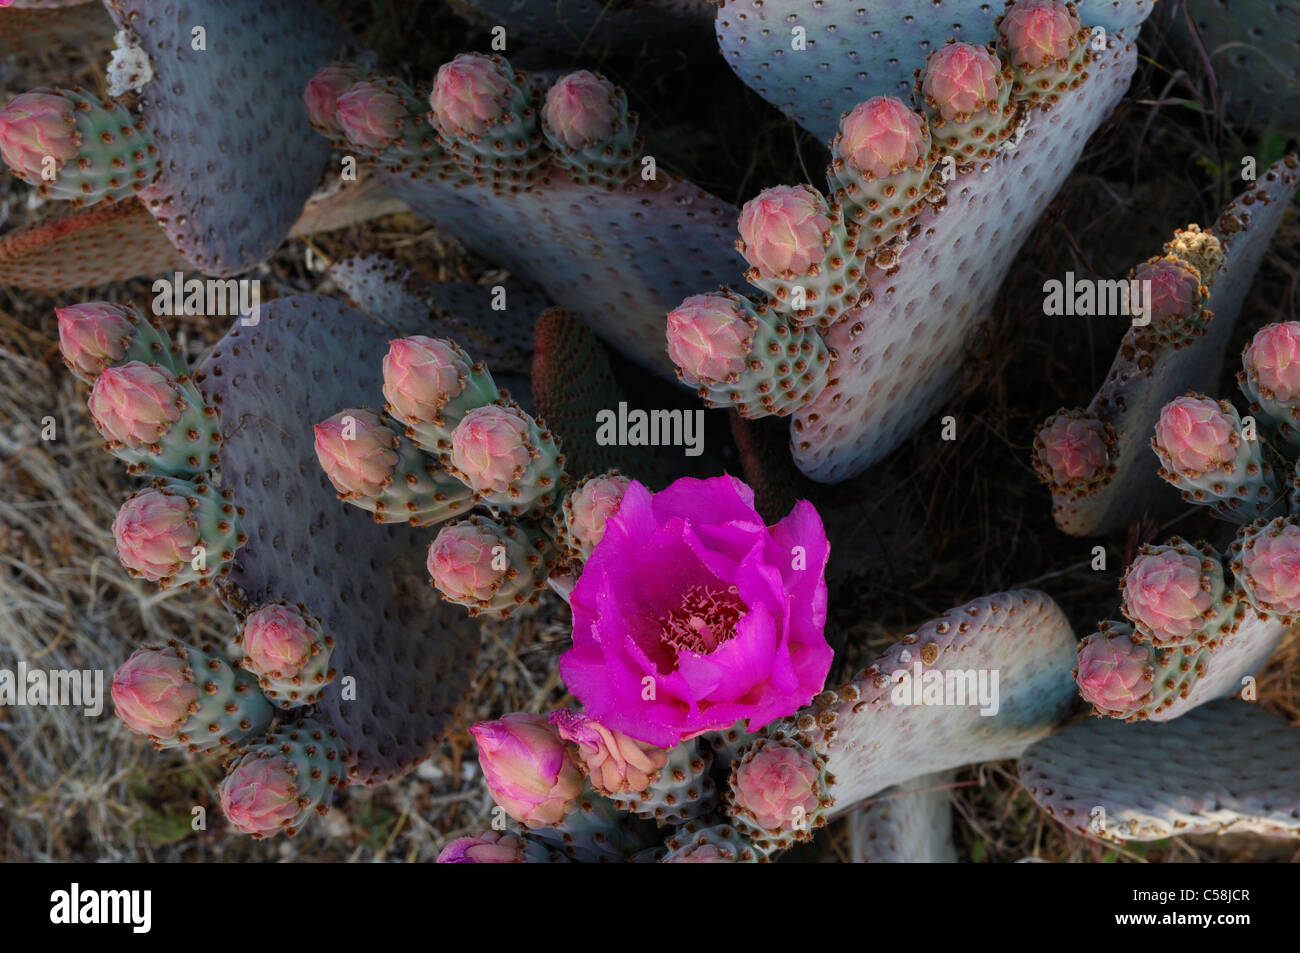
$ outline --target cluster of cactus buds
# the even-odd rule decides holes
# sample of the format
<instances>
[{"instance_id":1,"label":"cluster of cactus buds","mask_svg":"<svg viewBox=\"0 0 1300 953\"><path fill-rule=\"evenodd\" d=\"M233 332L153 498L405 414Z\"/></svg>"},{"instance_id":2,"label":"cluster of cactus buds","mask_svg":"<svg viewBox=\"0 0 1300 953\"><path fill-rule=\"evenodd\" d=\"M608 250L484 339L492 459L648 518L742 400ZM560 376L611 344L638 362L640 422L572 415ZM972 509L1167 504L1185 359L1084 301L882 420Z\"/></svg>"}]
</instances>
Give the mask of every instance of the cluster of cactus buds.
<instances>
[{"instance_id":1,"label":"cluster of cactus buds","mask_svg":"<svg viewBox=\"0 0 1300 953\"><path fill-rule=\"evenodd\" d=\"M504 618L522 605L534 605L551 579L578 570L599 542L630 481L616 472L586 475L572 487L557 437L498 388L484 364L474 362L455 341L416 335L391 341L382 366L385 417L364 408L347 408L315 426L316 457L341 500L372 513L376 522L427 526L443 524L428 550L426 565L431 583L446 600L466 608L471 616L487 613Z\"/></svg>"},{"instance_id":2,"label":"cluster of cactus buds","mask_svg":"<svg viewBox=\"0 0 1300 953\"><path fill-rule=\"evenodd\" d=\"M337 673L329 664L334 641L305 606L273 602L248 608L227 654L174 641L137 650L114 674L112 692L117 716L132 731L150 738L155 747L242 754L222 786L222 806L234 826L256 836L297 830L311 809L320 807L329 786L342 784L344 748L329 729L308 721L281 728L259 743L279 708L290 711L314 704ZM220 413L201 396L182 354L163 329L129 306L97 301L57 309L60 349L67 368L90 387L88 409L110 452L128 463L128 472L151 478L150 485L125 500L111 527L118 555L128 574L166 588L209 585L228 574L247 538L242 526L243 511L219 483Z\"/></svg>"},{"instance_id":3,"label":"cluster of cactus buds","mask_svg":"<svg viewBox=\"0 0 1300 953\"><path fill-rule=\"evenodd\" d=\"M584 70L565 75L544 91L500 56L462 53L440 67L428 89L416 89L397 79L372 75L339 63L319 69L303 93L313 127L330 138L339 151L360 153L390 171L416 179L430 178L456 183L476 183L505 194L539 189L554 175L596 190L616 190L634 173L641 148L636 113L629 111L625 92L600 75Z\"/></svg>"},{"instance_id":4,"label":"cluster of cactus buds","mask_svg":"<svg viewBox=\"0 0 1300 953\"><path fill-rule=\"evenodd\" d=\"M836 377L822 336L850 317L868 317L883 275L892 274L926 210L942 211L950 181L989 166L1030 110L1053 108L1060 96L1087 80L1088 34L1072 5L1046 0L1013 0L999 21L997 47L954 41L932 51L915 76L913 96L917 109L895 96L874 96L842 114L832 143L825 196L811 185L767 188L744 206L739 219L739 249L751 266L744 277L759 292L752 301L726 289L721 294L695 295L669 313L666 335L680 381L697 390L709 406L734 406L743 417L787 415L806 409ZM728 322L713 312L734 314ZM774 342L764 328L781 336Z\"/></svg>"}]
</instances>

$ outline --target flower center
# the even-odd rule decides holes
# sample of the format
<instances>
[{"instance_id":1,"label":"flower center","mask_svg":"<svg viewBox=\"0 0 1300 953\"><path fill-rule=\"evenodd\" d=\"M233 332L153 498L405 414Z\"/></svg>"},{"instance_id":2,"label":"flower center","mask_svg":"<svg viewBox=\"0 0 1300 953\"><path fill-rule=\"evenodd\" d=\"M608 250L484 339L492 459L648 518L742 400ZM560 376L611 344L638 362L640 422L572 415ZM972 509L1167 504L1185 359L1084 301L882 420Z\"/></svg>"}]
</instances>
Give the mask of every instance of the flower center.
<instances>
[{"instance_id":1,"label":"flower center","mask_svg":"<svg viewBox=\"0 0 1300 953\"><path fill-rule=\"evenodd\" d=\"M684 650L704 655L712 653L723 643L734 637L736 624L748 611L748 607L738 598L738 588L731 585L726 591L693 585L683 595L680 607L675 609L660 621L662 643L676 651Z\"/></svg>"}]
</instances>

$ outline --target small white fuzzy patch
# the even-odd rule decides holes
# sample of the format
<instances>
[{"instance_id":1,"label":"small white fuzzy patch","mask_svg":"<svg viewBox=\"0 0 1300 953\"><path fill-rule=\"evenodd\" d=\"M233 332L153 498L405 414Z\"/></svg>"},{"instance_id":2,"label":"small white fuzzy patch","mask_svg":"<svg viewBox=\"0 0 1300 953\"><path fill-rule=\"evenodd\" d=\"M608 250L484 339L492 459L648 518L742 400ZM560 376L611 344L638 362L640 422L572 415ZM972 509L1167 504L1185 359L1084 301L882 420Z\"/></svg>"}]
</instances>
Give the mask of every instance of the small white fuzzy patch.
<instances>
[{"instance_id":1,"label":"small white fuzzy patch","mask_svg":"<svg viewBox=\"0 0 1300 953\"><path fill-rule=\"evenodd\" d=\"M112 97L118 97L129 91L139 91L153 79L153 71L148 54L137 45L132 34L126 30L119 30L115 36L115 45L107 71L108 94Z\"/></svg>"}]
</instances>

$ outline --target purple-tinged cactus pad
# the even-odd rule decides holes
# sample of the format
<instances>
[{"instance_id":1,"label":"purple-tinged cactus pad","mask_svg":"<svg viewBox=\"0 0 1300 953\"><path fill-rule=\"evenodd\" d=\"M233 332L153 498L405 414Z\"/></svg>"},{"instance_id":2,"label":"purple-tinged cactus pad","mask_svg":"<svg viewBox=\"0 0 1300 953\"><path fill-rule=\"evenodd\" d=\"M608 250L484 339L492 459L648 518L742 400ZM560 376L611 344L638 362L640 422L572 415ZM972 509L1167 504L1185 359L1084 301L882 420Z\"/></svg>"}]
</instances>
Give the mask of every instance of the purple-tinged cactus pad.
<instances>
[{"instance_id":1,"label":"purple-tinged cactus pad","mask_svg":"<svg viewBox=\"0 0 1300 953\"><path fill-rule=\"evenodd\" d=\"M995 22L1005 7L999 0L933 0L927 3L900 0L722 0L714 25L721 50L729 65L746 84L821 140L833 138L841 114L876 94L910 98L914 72L929 53L951 40L990 46L996 39ZM1077 4L1080 19L1086 27L1100 26L1111 33L1134 28L1150 14L1154 0L1083 0ZM799 27L807 48L794 49Z\"/></svg>"},{"instance_id":2,"label":"purple-tinged cactus pad","mask_svg":"<svg viewBox=\"0 0 1300 953\"><path fill-rule=\"evenodd\" d=\"M257 326L234 326L197 370L205 396L221 408L223 429L221 479L246 511L244 527L249 536L221 593L226 604L239 615L275 599L305 605L337 640L331 662L339 676L325 690L314 717L336 729L352 752L348 777L353 784L379 784L413 768L449 729L468 688L470 669L477 647L477 630L456 607L445 605L427 585L422 564L428 535L407 527L377 526L366 513L341 503L317 463L313 446L313 425L343 407L379 402L379 368L394 331L330 299L301 294L263 304ZM342 698L351 678L355 685L355 701Z\"/></svg>"},{"instance_id":3,"label":"purple-tinged cactus pad","mask_svg":"<svg viewBox=\"0 0 1300 953\"><path fill-rule=\"evenodd\" d=\"M844 687L818 696L809 707L766 728L763 734L800 736L827 758L835 803L832 816L840 815L885 788L928 774L975 762L1015 757L1054 728L1072 707L1076 690L1070 672L1075 654L1076 639L1061 609L1044 592L1017 590L980 598L954 609L905 636ZM958 676L969 685L969 672L990 688L997 673L997 712L981 716L979 704L923 704L926 673L945 673L941 679L954 685L950 700L957 701Z\"/></svg>"},{"instance_id":4,"label":"purple-tinged cactus pad","mask_svg":"<svg viewBox=\"0 0 1300 953\"><path fill-rule=\"evenodd\" d=\"M874 302L851 312L825 336L838 357L831 370L833 379L815 400L795 413L791 431L795 460L805 474L821 482L839 482L858 474L893 449L929 416L938 411L954 386L969 334L987 314L1021 243L1076 162L1085 143L1126 91L1137 59L1134 45L1111 37L1109 50L1095 54L1088 80L1048 110L1032 112L1022 143L991 161L987 170L958 175L946 188L946 207L937 213L924 210L918 220L919 233L902 252L895 271L870 270Z\"/></svg>"},{"instance_id":5,"label":"purple-tinged cactus pad","mask_svg":"<svg viewBox=\"0 0 1300 953\"><path fill-rule=\"evenodd\" d=\"M553 302L574 312L620 352L670 378L675 374L665 346L665 315L689 295L739 278L746 265L734 248L737 209L659 168L654 181L643 181L638 175L613 193L576 186L563 172L554 169L547 184L532 192L496 195L486 187L390 177L390 189L418 214L445 229L472 250L499 263L520 279L535 283Z\"/></svg>"},{"instance_id":6,"label":"purple-tinged cactus pad","mask_svg":"<svg viewBox=\"0 0 1300 953\"><path fill-rule=\"evenodd\" d=\"M65 44L79 45L92 44L108 45L112 34L112 22L100 4L91 0L20 0L0 13L0 56L16 52L32 52L43 47Z\"/></svg>"},{"instance_id":7,"label":"purple-tinged cactus pad","mask_svg":"<svg viewBox=\"0 0 1300 953\"><path fill-rule=\"evenodd\" d=\"M175 250L163 229L138 199L132 199L75 210L62 210L51 217L14 230L0 237L0 285L53 291L95 286L142 275L152 275L188 269L189 263Z\"/></svg>"},{"instance_id":8,"label":"purple-tinged cactus pad","mask_svg":"<svg viewBox=\"0 0 1300 953\"><path fill-rule=\"evenodd\" d=\"M1253 832L1300 838L1300 731L1280 717L1247 702L1225 699L1171 722L1128 725L1107 719L1088 719L1030 747L1018 764L1021 783L1043 810L1071 831L1114 842L1157 840L1175 835Z\"/></svg>"},{"instance_id":9,"label":"purple-tinged cactus pad","mask_svg":"<svg viewBox=\"0 0 1300 953\"><path fill-rule=\"evenodd\" d=\"M1163 348L1154 355L1133 347L1134 330L1130 330L1088 412L1112 425L1118 440L1110 461L1115 468L1108 483L1086 496L1072 500L1055 493L1052 510L1059 528L1073 536L1098 535L1115 532L1143 513L1172 513L1180 507L1178 491L1159 479L1149 443L1162 408L1171 400L1191 390L1209 390L1214 386L1231 333L1259 265L1300 183L1300 160L1291 154L1265 171L1251 187L1227 206L1209 232L1220 242L1225 260L1214 277L1206 306L1213 314L1207 334L1182 349ZM1203 241L1202 233L1186 229L1171 242L1193 256L1185 247Z\"/></svg>"},{"instance_id":10,"label":"purple-tinged cactus pad","mask_svg":"<svg viewBox=\"0 0 1300 953\"><path fill-rule=\"evenodd\" d=\"M212 275L236 275L264 259L291 230L328 157L328 143L311 132L301 91L318 68L335 55L341 38L333 19L311 0L203 2L199 0L104 0L118 28L130 31L137 43L151 58L155 78L141 91L143 117L156 139L164 161L162 175L142 196L178 248L199 270ZM206 50L195 50L194 30L203 28Z\"/></svg>"},{"instance_id":11,"label":"purple-tinged cactus pad","mask_svg":"<svg viewBox=\"0 0 1300 953\"><path fill-rule=\"evenodd\" d=\"M914 778L901 785L880 792L874 803L851 814L848 821L850 838L850 861L856 863L954 863L958 860L952 837L953 818L949 792L955 777L954 772L941 772Z\"/></svg>"}]
</instances>

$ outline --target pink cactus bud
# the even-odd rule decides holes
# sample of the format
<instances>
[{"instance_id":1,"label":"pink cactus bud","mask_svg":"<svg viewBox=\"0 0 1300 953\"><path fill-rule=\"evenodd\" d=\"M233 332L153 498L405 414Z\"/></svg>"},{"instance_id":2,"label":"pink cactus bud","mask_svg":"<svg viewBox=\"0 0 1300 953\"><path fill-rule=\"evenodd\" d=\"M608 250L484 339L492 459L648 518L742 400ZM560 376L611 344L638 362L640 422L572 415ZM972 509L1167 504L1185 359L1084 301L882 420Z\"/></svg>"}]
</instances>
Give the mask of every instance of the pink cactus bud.
<instances>
[{"instance_id":1,"label":"pink cactus bud","mask_svg":"<svg viewBox=\"0 0 1300 953\"><path fill-rule=\"evenodd\" d=\"M584 70L565 75L548 91L543 114L550 131L571 150L583 149L608 141L615 132L619 119L616 88L608 80Z\"/></svg>"},{"instance_id":2,"label":"pink cactus bud","mask_svg":"<svg viewBox=\"0 0 1300 953\"><path fill-rule=\"evenodd\" d=\"M1099 420L1059 414L1037 434L1041 445L1038 452L1038 459L1056 485L1065 486L1075 482L1092 482L1101 476L1109 462L1105 429Z\"/></svg>"},{"instance_id":3,"label":"pink cactus bud","mask_svg":"<svg viewBox=\"0 0 1300 953\"><path fill-rule=\"evenodd\" d=\"M1214 609L1217 594L1212 587L1213 581L1201 566L1206 556L1193 551L1182 551L1176 546L1161 546L1140 555L1131 564L1124 578L1124 607L1127 615L1159 641L1169 641L1187 637L1203 629Z\"/></svg>"},{"instance_id":4,"label":"pink cactus bud","mask_svg":"<svg viewBox=\"0 0 1300 953\"><path fill-rule=\"evenodd\" d=\"M113 532L120 560L125 567L138 573L147 580L155 582L171 578L191 559L193 549L200 541L197 522L191 518L191 507L184 497L150 488L129 498L120 509L113 523Z\"/></svg>"},{"instance_id":5,"label":"pink cactus bud","mask_svg":"<svg viewBox=\"0 0 1300 953\"><path fill-rule=\"evenodd\" d=\"M399 445L398 436L376 415L364 409L351 409L340 412L315 426L315 448L319 463L339 494L345 498L359 497L369 499L377 497L390 484L399 459L396 449Z\"/></svg>"},{"instance_id":6,"label":"pink cactus bud","mask_svg":"<svg viewBox=\"0 0 1300 953\"><path fill-rule=\"evenodd\" d=\"M1051 0L1018 0L1007 12L999 26L999 33L1013 65L1021 69L1035 70L1070 58L1073 43L1081 29L1081 22L1073 16L1065 4Z\"/></svg>"},{"instance_id":7,"label":"pink cactus bud","mask_svg":"<svg viewBox=\"0 0 1300 953\"><path fill-rule=\"evenodd\" d=\"M809 822L820 803L817 789L820 772L810 752L791 746L769 743L759 749L736 770L733 792L737 805L751 813L759 827L774 831L796 827Z\"/></svg>"},{"instance_id":8,"label":"pink cactus bud","mask_svg":"<svg viewBox=\"0 0 1300 953\"><path fill-rule=\"evenodd\" d=\"M826 253L826 238L831 229L829 211L820 194L810 187L802 186L779 186L767 189L744 205L739 221L739 230L742 242L741 250L747 261L766 277L807 275L814 266L823 263Z\"/></svg>"},{"instance_id":9,"label":"pink cactus bud","mask_svg":"<svg viewBox=\"0 0 1300 953\"><path fill-rule=\"evenodd\" d=\"M107 364L121 360L124 356L135 327L127 310L111 303L97 301L56 309L60 346L63 357L78 376L90 380L99 374Z\"/></svg>"},{"instance_id":10,"label":"pink cactus bud","mask_svg":"<svg viewBox=\"0 0 1300 953\"><path fill-rule=\"evenodd\" d=\"M1282 402L1288 402L1300 397L1300 322L1291 321L1266 325L1254 336L1242 359L1248 375L1252 377L1265 397Z\"/></svg>"},{"instance_id":11,"label":"pink cactus bud","mask_svg":"<svg viewBox=\"0 0 1300 953\"><path fill-rule=\"evenodd\" d=\"M419 335L390 341L388 352L383 361L383 393L394 414L409 423L434 421L447 402L461 394L472 370L461 351L448 341Z\"/></svg>"},{"instance_id":12,"label":"pink cactus bud","mask_svg":"<svg viewBox=\"0 0 1300 953\"><path fill-rule=\"evenodd\" d=\"M60 96L47 93L25 93L14 97L0 112L0 156L13 173L32 184L43 183L47 157L53 158L56 170L77 155L82 140L76 129L74 108L71 102Z\"/></svg>"},{"instance_id":13,"label":"pink cactus bud","mask_svg":"<svg viewBox=\"0 0 1300 953\"><path fill-rule=\"evenodd\" d=\"M339 129L336 119L337 104L339 97L357 82L356 72L352 68L333 66L327 66L320 69L309 82L304 91L304 100L311 122L320 128Z\"/></svg>"},{"instance_id":14,"label":"pink cactus bud","mask_svg":"<svg viewBox=\"0 0 1300 953\"><path fill-rule=\"evenodd\" d=\"M488 405L468 411L452 434L451 461L461 477L475 492L497 494L504 493L523 473L534 455L532 436L533 424L525 414L516 408L497 405Z\"/></svg>"},{"instance_id":15,"label":"pink cactus bud","mask_svg":"<svg viewBox=\"0 0 1300 953\"><path fill-rule=\"evenodd\" d=\"M401 135L406 112L399 97L375 84L362 81L351 86L337 98L335 116L339 127L350 142L375 150L385 148Z\"/></svg>"},{"instance_id":16,"label":"pink cactus bud","mask_svg":"<svg viewBox=\"0 0 1300 953\"><path fill-rule=\"evenodd\" d=\"M922 93L928 103L945 120L963 121L990 104L996 105L999 96L998 79L1003 67L997 56L984 47L961 42L948 44L932 53L923 72Z\"/></svg>"},{"instance_id":17,"label":"pink cactus bud","mask_svg":"<svg viewBox=\"0 0 1300 953\"><path fill-rule=\"evenodd\" d=\"M189 675L185 658L173 649L138 649L114 674L111 692L117 716L134 732L163 740L174 738L199 699L199 687Z\"/></svg>"},{"instance_id":18,"label":"pink cactus bud","mask_svg":"<svg viewBox=\"0 0 1300 953\"><path fill-rule=\"evenodd\" d=\"M1155 429L1155 443L1170 456L1173 468L1180 473L1197 474L1220 468L1225 464L1234 460L1237 442L1235 422L1213 399L1185 396L1169 402L1162 410Z\"/></svg>"},{"instance_id":19,"label":"pink cactus bud","mask_svg":"<svg viewBox=\"0 0 1300 953\"><path fill-rule=\"evenodd\" d=\"M690 297L667 315L667 337L669 354L688 382L725 381L744 370L752 340L752 330L743 312L727 297L717 294L703 294Z\"/></svg>"},{"instance_id":20,"label":"pink cactus bud","mask_svg":"<svg viewBox=\"0 0 1300 953\"><path fill-rule=\"evenodd\" d=\"M1274 524L1250 537L1241 554L1242 571L1249 581L1251 594L1261 606L1274 611L1289 613L1300 613L1300 526L1287 522L1280 525Z\"/></svg>"},{"instance_id":21,"label":"pink cactus bud","mask_svg":"<svg viewBox=\"0 0 1300 953\"><path fill-rule=\"evenodd\" d=\"M607 728L581 713L564 709L551 713L550 722L557 727L561 738L576 745L578 759L585 768L593 789L602 794L610 795L644 791L653 781L666 763L668 752Z\"/></svg>"},{"instance_id":22,"label":"pink cactus bud","mask_svg":"<svg viewBox=\"0 0 1300 953\"><path fill-rule=\"evenodd\" d=\"M594 477L583 482L566 500L564 508L566 528L585 555L589 556L604 535L607 520L618 511L625 493L631 481L626 477L614 474Z\"/></svg>"},{"instance_id":23,"label":"pink cactus bud","mask_svg":"<svg viewBox=\"0 0 1300 953\"><path fill-rule=\"evenodd\" d=\"M271 603L256 610L244 622L241 645L247 662L256 673L293 679L310 660L317 633L297 608Z\"/></svg>"},{"instance_id":24,"label":"pink cactus bud","mask_svg":"<svg viewBox=\"0 0 1300 953\"><path fill-rule=\"evenodd\" d=\"M116 367L105 368L93 385L88 403L89 409L101 433L106 439L134 448L156 444L180 416L183 396L171 374L160 366L133 361Z\"/></svg>"},{"instance_id":25,"label":"pink cactus bud","mask_svg":"<svg viewBox=\"0 0 1300 953\"><path fill-rule=\"evenodd\" d=\"M1149 282L1151 319L1154 324L1162 327L1181 322L1194 317L1199 313L1200 277L1197 270L1173 257L1164 257L1142 263L1133 270L1132 276L1133 280Z\"/></svg>"},{"instance_id":26,"label":"pink cactus bud","mask_svg":"<svg viewBox=\"0 0 1300 953\"><path fill-rule=\"evenodd\" d=\"M541 716L522 713L511 713L496 721L476 723L471 729L478 746L480 764L493 799L514 819L531 826L546 826L558 823L575 805L583 787L583 778L556 729Z\"/></svg>"},{"instance_id":27,"label":"pink cactus bud","mask_svg":"<svg viewBox=\"0 0 1300 953\"><path fill-rule=\"evenodd\" d=\"M1082 697L1102 711L1128 712L1138 707L1150 690L1153 679L1153 652L1148 645L1137 643L1122 631L1113 632L1104 630L1085 639L1080 645L1077 659L1076 678Z\"/></svg>"},{"instance_id":28,"label":"pink cactus bud","mask_svg":"<svg viewBox=\"0 0 1300 953\"><path fill-rule=\"evenodd\" d=\"M220 786L220 802L224 815L237 828L246 834L265 835L276 833L290 826L301 810L299 803L293 765L285 757L275 755L268 757L244 757Z\"/></svg>"},{"instance_id":29,"label":"pink cactus bud","mask_svg":"<svg viewBox=\"0 0 1300 953\"><path fill-rule=\"evenodd\" d=\"M503 117L506 111L507 95L512 86L512 76L493 58L476 54L461 54L438 69L430 97L430 104L435 122L445 135L481 136Z\"/></svg>"},{"instance_id":30,"label":"pink cactus bud","mask_svg":"<svg viewBox=\"0 0 1300 953\"><path fill-rule=\"evenodd\" d=\"M896 97L878 96L860 103L841 118L837 149L839 153L860 173L871 178L883 178L915 165L927 154L929 143L925 119Z\"/></svg>"},{"instance_id":31,"label":"pink cactus bud","mask_svg":"<svg viewBox=\"0 0 1300 953\"><path fill-rule=\"evenodd\" d=\"M440 531L428 551L426 568L436 588L450 599L459 602L488 601L496 591L507 570L494 567L494 549L503 544L503 538L485 521L464 521L446 526Z\"/></svg>"},{"instance_id":32,"label":"pink cactus bud","mask_svg":"<svg viewBox=\"0 0 1300 953\"><path fill-rule=\"evenodd\" d=\"M451 841L439 854L435 863L524 863L524 842L519 838L502 832L488 831L473 837L464 837Z\"/></svg>"}]
</instances>

